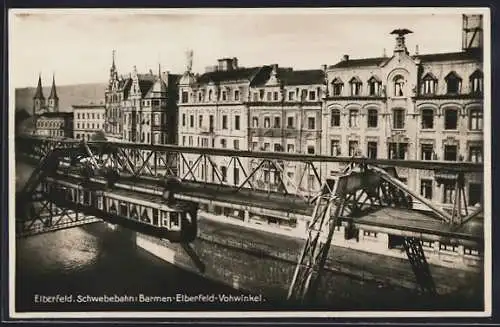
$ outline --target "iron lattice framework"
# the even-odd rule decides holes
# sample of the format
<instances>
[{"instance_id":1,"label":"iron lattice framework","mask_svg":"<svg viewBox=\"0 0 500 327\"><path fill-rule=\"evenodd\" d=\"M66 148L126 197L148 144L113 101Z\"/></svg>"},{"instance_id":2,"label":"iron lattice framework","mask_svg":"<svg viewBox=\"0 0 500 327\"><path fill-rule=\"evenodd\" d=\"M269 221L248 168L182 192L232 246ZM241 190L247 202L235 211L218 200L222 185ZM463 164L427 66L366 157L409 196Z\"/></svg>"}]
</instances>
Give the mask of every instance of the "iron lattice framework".
<instances>
[{"instance_id":1,"label":"iron lattice framework","mask_svg":"<svg viewBox=\"0 0 500 327\"><path fill-rule=\"evenodd\" d=\"M447 162L433 162L390 160L374 160L363 158L345 158L279 153L256 152L127 143L93 142L83 143L72 140L63 140L32 138L19 138L16 143L18 153L34 157L41 163L19 195L21 199L33 201L37 183L62 163L77 166L83 162L81 175L103 174L109 179L118 180L122 177L148 177L156 179L175 177L181 180L197 181L211 184L231 185L236 193L243 188L299 196L308 201L313 199L315 206L307 232L307 239L297 265L289 291L289 299L309 299L313 297L326 261L335 229L341 219L348 217L354 220L374 208L385 206L412 208L413 201L417 200L434 213L436 218L445 224L463 224L480 213L481 208L469 214L463 190L465 174L483 172L482 164ZM435 170L436 180L451 176L455 182L455 202L450 214L406 186L398 177L396 167L419 170ZM434 294L435 288L420 240L407 237L402 243L416 276L416 280L423 292ZM344 164L344 170L334 179L325 179L322 175L322 164L333 162ZM220 167L221 158L225 159L226 167L239 168L244 177L231 184L227 179L227 172ZM304 187L303 179L306 174L313 177L319 187L311 187L310 182ZM292 179L286 172L288 166L293 166L300 179ZM270 178L269 172L273 172L274 180ZM444 171L447 176L442 177Z\"/></svg>"},{"instance_id":2,"label":"iron lattice framework","mask_svg":"<svg viewBox=\"0 0 500 327\"><path fill-rule=\"evenodd\" d=\"M463 178L468 174L483 173L483 164L459 162L415 161L320 156L285 153L275 153L184 147L169 145L157 145L95 141L86 143L76 141L44 138L23 137L16 140L17 153L29 154L39 160L54 148L62 149L68 154L60 160L73 164L78 163L84 157L90 158L86 164L92 168L87 173L98 174L111 169L118 175L128 177L146 177L158 179L173 177L183 180L222 185L232 187L237 191L244 189L298 196L308 202L315 196L328 174L325 164L337 163L346 168L350 163L357 164L362 163L402 169L434 171L437 179L441 172L452 175L456 189L453 209L444 215L457 224L470 217L465 199ZM239 173L230 180L228 171ZM417 195L418 201L427 202L429 201ZM431 208L437 208L436 204L426 203ZM293 171L293 178L288 172ZM81 150L75 152L75 147Z\"/></svg>"}]
</instances>

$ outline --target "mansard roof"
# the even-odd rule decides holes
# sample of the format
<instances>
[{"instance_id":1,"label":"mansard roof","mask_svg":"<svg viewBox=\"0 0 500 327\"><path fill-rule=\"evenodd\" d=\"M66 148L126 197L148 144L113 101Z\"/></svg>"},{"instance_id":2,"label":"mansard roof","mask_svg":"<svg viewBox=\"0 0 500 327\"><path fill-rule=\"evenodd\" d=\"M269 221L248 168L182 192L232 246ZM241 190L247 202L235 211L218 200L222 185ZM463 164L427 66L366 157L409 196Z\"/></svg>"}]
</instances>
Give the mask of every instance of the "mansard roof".
<instances>
[{"instance_id":1,"label":"mansard roof","mask_svg":"<svg viewBox=\"0 0 500 327\"><path fill-rule=\"evenodd\" d=\"M207 84L211 82L218 83L224 82L239 81L243 82L244 81L251 81L259 71L260 71L261 67L253 67L249 68L240 68L232 70L208 72L201 75L198 80L198 84Z\"/></svg>"},{"instance_id":2,"label":"mansard roof","mask_svg":"<svg viewBox=\"0 0 500 327\"><path fill-rule=\"evenodd\" d=\"M306 85L323 84L325 77L323 70L293 70L293 68L286 67L282 67L277 69L277 77L283 85ZM273 66L266 66L268 65L262 67L262 68L252 81L251 86L261 86L265 84L270 77L273 70Z\"/></svg>"},{"instance_id":3,"label":"mansard roof","mask_svg":"<svg viewBox=\"0 0 500 327\"><path fill-rule=\"evenodd\" d=\"M278 77L282 81L284 85L306 85L323 84L325 80L325 76L324 71L319 69L313 70L299 70L295 71L290 69L285 69L283 70L279 70Z\"/></svg>"},{"instance_id":4,"label":"mansard roof","mask_svg":"<svg viewBox=\"0 0 500 327\"><path fill-rule=\"evenodd\" d=\"M334 65L328 67L331 68L346 68L357 67L374 66L378 66L385 61L389 59L388 57L376 57L372 58L354 59L343 60Z\"/></svg>"},{"instance_id":5,"label":"mansard roof","mask_svg":"<svg viewBox=\"0 0 500 327\"><path fill-rule=\"evenodd\" d=\"M459 52L439 53L433 54L429 54L419 55L413 56L419 59L423 62L440 62L445 61L468 60L473 60L482 61L482 51L463 51Z\"/></svg>"}]
</instances>

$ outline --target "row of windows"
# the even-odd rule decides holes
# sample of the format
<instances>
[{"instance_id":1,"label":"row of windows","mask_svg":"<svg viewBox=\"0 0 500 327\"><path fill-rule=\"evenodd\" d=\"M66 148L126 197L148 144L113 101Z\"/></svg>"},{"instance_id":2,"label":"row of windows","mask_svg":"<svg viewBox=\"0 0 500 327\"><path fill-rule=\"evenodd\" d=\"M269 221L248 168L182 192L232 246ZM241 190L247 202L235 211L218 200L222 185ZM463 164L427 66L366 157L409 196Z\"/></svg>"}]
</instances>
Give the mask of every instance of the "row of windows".
<instances>
[{"instance_id":1,"label":"row of windows","mask_svg":"<svg viewBox=\"0 0 500 327\"><path fill-rule=\"evenodd\" d=\"M469 130L483 130L483 113L481 109L470 109L468 117L468 126ZM457 109L446 109L444 112L444 130L456 130L458 127L459 114ZM397 129L404 129L406 121L405 109L393 109L392 114L392 128ZM435 117L434 110L430 109L423 109L422 114L421 129L435 129ZM358 109L349 109L348 116L347 126L351 128L360 127L359 118L360 114ZM367 113L367 128L378 128L378 111L375 109L369 109ZM330 127L340 127L341 123L341 113L339 109L331 109Z\"/></svg>"},{"instance_id":2,"label":"row of windows","mask_svg":"<svg viewBox=\"0 0 500 327\"><path fill-rule=\"evenodd\" d=\"M80 129L80 125L82 129L88 128L86 129L100 129L102 125L98 123L77 123L77 129Z\"/></svg>"},{"instance_id":3,"label":"row of windows","mask_svg":"<svg viewBox=\"0 0 500 327\"><path fill-rule=\"evenodd\" d=\"M63 128L64 126L64 122L56 121L58 122L52 121L38 121L37 123L37 127L42 128Z\"/></svg>"},{"instance_id":4,"label":"row of windows","mask_svg":"<svg viewBox=\"0 0 500 327\"><path fill-rule=\"evenodd\" d=\"M458 94L462 93L462 79L456 72L452 71L445 77L446 87L446 94ZM421 82L420 93L426 95L436 94L438 80L430 72L422 78ZM482 94L483 90L483 75L481 71L477 70L470 76L469 80L471 93L476 94ZM367 91L364 95L375 96L379 96L383 95L383 89L381 81L376 76L372 76L367 82ZM391 95L397 97L407 96L405 86L405 81L404 77L400 75L396 75L392 81L393 86ZM363 95L363 83L359 77L355 76L348 82L349 86L349 96L359 96ZM332 94L335 96L340 96L344 95L344 82L339 78L334 78L332 82Z\"/></svg>"},{"instance_id":5,"label":"row of windows","mask_svg":"<svg viewBox=\"0 0 500 327\"><path fill-rule=\"evenodd\" d=\"M167 134L165 133L161 133L157 132L152 134L149 132L136 132L136 134L135 134L131 131L124 131L123 137L125 141L138 142L148 144L167 144Z\"/></svg>"},{"instance_id":6,"label":"row of windows","mask_svg":"<svg viewBox=\"0 0 500 327\"><path fill-rule=\"evenodd\" d=\"M252 128L259 128L260 121L263 121L263 126L261 127L268 128L281 128L281 117L275 115L271 125L271 117L267 116L262 117L254 116L252 118ZM307 117L307 129L312 130L316 129L316 117ZM296 128L295 124L295 120L293 116L288 116L286 122L286 128Z\"/></svg>"},{"instance_id":7,"label":"row of windows","mask_svg":"<svg viewBox=\"0 0 500 327\"><path fill-rule=\"evenodd\" d=\"M469 183L468 202L468 206L473 206L481 202L481 197L483 190L482 184L477 183ZM420 180L420 193L424 198L432 200L434 196L434 180L425 178ZM454 201L456 186L454 183L450 182L451 183L443 183L443 187L442 200L443 203L453 203Z\"/></svg>"},{"instance_id":8,"label":"row of windows","mask_svg":"<svg viewBox=\"0 0 500 327\"><path fill-rule=\"evenodd\" d=\"M293 91L268 91L261 89L252 93L252 101L256 102L263 101L280 101L284 100L291 101L319 101L321 98L321 88L319 86L314 90L302 89L298 88ZM222 90L218 99L217 98L217 93L210 89L205 97L205 91L197 91L197 101L199 102L220 100L218 101L240 101L241 97L240 94L240 90L235 90L231 92L230 90ZM194 101L192 92L191 94L187 91L181 91L181 103L189 103L190 98Z\"/></svg>"},{"instance_id":9,"label":"row of windows","mask_svg":"<svg viewBox=\"0 0 500 327\"><path fill-rule=\"evenodd\" d=\"M387 158L392 159L399 159L403 160L408 159L408 143L402 143L390 142L388 145L388 151ZM483 162L483 147L480 145L469 145L467 161L479 163ZM420 160L438 160L440 159L436 153L433 144L422 144L420 148ZM458 153L458 145L444 145L442 160L451 161L463 160ZM373 159L378 159L378 142L374 141L368 141L366 144L366 157ZM359 141L355 140L349 140L347 143L348 152L346 154L349 156L354 156L364 153L360 150ZM343 154L341 148L340 141L335 139L330 141L330 156L342 156Z\"/></svg>"},{"instance_id":10,"label":"row of windows","mask_svg":"<svg viewBox=\"0 0 500 327\"><path fill-rule=\"evenodd\" d=\"M229 129L228 119L228 115L221 115L221 128L225 130ZM240 115L234 115L234 122L233 126L234 130L241 130L241 124ZM198 115L197 128L202 128L206 127L204 115ZM214 127L214 115L209 115L208 126L209 131L213 131ZM195 125L195 116L190 114L189 119L189 127L194 129ZM186 114L182 114L182 127L186 127L187 122L187 118Z\"/></svg>"},{"instance_id":11,"label":"row of windows","mask_svg":"<svg viewBox=\"0 0 500 327\"><path fill-rule=\"evenodd\" d=\"M205 147L203 148L209 147L209 138L207 137L197 137L197 141L195 145L194 142L194 137L192 136L182 136L182 146L197 147ZM220 148L226 149L229 146L227 140L228 139L222 138L219 140L220 144ZM238 139L234 139L232 143L232 149L239 150L240 148L240 142ZM214 137L211 140L211 147L215 149L216 143Z\"/></svg>"},{"instance_id":12,"label":"row of windows","mask_svg":"<svg viewBox=\"0 0 500 327\"><path fill-rule=\"evenodd\" d=\"M105 117L104 113L77 113L77 119L104 119Z\"/></svg>"},{"instance_id":13,"label":"row of windows","mask_svg":"<svg viewBox=\"0 0 500 327\"><path fill-rule=\"evenodd\" d=\"M64 131L62 130L49 130L47 131L38 131L37 134L40 135L47 135L55 137L57 136L60 137L64 136Z\"/></svg>"}]
</instances>

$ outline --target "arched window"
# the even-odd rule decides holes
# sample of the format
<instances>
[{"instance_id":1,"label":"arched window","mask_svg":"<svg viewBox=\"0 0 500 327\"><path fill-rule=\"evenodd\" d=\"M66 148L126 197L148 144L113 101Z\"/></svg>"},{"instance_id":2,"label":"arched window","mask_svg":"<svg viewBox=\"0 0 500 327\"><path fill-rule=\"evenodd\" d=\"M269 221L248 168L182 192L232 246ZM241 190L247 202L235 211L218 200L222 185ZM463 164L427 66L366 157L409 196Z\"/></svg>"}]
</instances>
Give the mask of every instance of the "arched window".
<instances>
[{"instance_id":1,"label":"arched window","mask_svg":"<svg viewBox=\"0 0 500 327\"><path fill-rule=\"evenodd\" d=\"M394 96L398 97L400 96L404 96L404 83L405 85L404 77L400 75L396 75L394 78Z\"/></svg>"},{"instance_id":2,"label":"arched window","mask_svg":"<svg viewBox=\"0 0 500 327\"><path fill-rule=\"evenodd\" d=\"M349 112L349 127L357 127L359 126L358 122L359 112L357 109L350 109Z\"/></svg>"},{"instance_id":3,"label":"arched window","mask_svg":"<svg viewBox=\"0 0 500 327\"><path fill-rule=\"evenodd\" d=\"M343 87L344 83L339 78L335 78L332 82L332 88L333 86L332 93L334 96L338 96L342 95Z\"/></svg>"},{"instance_id":4,"label":"arched window","mask_svg":"<svg viewBox=\"0 0 500 327\"><path fill-rule=\"evenodd\" d=\"M339 127L340 125L340 110L336 109L332 109L331 112L331 127Z\"/></svg>"},{"instance_id":5,"label":"arched window","mask_svg":"<svg viewBox=\"0 0 500 327\"><path fill-rule=\"evenodd\" d=\"M358 76L354 77L350 80L351 90L351 96L358 96L362 93L361 92L362 83Z\"/></svg>"},{"instance_id":6,"label":"arched window","mask_svg":"<svg viewBox=\"0 0 500 327\"><path fill-rule=\"evenodd\" d=\"M253 117L252 120L252 127L254 128L258 128L259 123L258 122L258 117Z\"/></svg>"},{"instance_id":7,"label":"arched window","mask_svg":"<svg viewBox=\"0 0 500 327\"><path fill-rule=\"evenodd\" d=\"M212 101L213 92L214 91L210 90L209 91L208 101Z\"/></svg>"},{"instance_id":8,"label":"arched window","mask_svg":"<svg viewBox=\"0 0 500 327\"><path fill-rule=\"evenodd\" d=\"M378 113L376 109L369 109L368 112L368 117L367 124L368 128L376 128L378 125Z\"/></svg>"},{"instance_id":9,"label":"arched window","mask_svg":"<svg viewBox=\"0 0 500 327\"><path fill-rule=\"evenodd\" d=\"M268 117L264 117L264 128L270 128L270 118Z\"/></svg>"},{"instance_id":10,"label":"arched window","mask_svg":"<svg viewBox=\"0 0 500 327\"><path fill-rule=\"evenodd\" d=\"M476 94L482 94L483 92L483 74L480 70L476 70L470 77L471 93Z\"/></svg>"},{"instance_id":11,"label":"arched window","mask_svg":"<svg viewBox=\"0 0 500 327\"><path fill-rule=\"evenodd\" d=\"M437 79L433 74L429 73L427 73L423 78L422 80L421 93L425 95L435 94L436 93Z\"/></svg>"},{"instance_id":12,"label":"arched window","mask_svg":"<svg viewBox=\"0 0 500 327\"><path fill-rule=\"evenodd\" d=\"M431 109L423 109L422 112L422 129L433 129L434 127L434 111Z\"/></svg>"},{"instance_id":13,"label":"arched window","mask_svg":"<svg viewBox=\"0 0 500 327\"><path fill-rule=\"evenodd\" d=\"M381 88L382 84L380 79L376 76L374 75L368 80L369 94L371 96L379 96L381 92Z\"/></svg>"},{"instance_id":14,"label":"arched window","mask_svg":"<svg viewBox=\"0 0 500 327\"><path fill-rule=\"evenodd\" d=\"M456 109L446 109L445 112L445 130L456 130L458 125L458 110Z\"/></svg>"},{"instance_id":15,"label":"arched window","mask_svg":"<svg viewBox=\"0 0 500 327\"><path fill-rule=\"evenodd\" d=\"M447 84L447 93L450 94L456 94L460 93L461 87L461 79L456 72L452 71L445 78L445 80Z\"/></svg>"}]
</instances>

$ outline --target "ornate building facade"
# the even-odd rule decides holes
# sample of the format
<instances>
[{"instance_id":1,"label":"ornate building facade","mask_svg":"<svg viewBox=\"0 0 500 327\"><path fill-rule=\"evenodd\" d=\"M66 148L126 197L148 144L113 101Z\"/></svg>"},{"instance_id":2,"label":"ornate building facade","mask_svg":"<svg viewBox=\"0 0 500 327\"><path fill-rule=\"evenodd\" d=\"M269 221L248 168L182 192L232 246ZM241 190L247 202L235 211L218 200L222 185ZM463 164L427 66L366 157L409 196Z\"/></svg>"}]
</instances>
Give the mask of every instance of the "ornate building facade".
<instances>
[{"instance_id":1,"label":"ornate building facade","mask_svg":"<svg viewBox=\"0 0 500 327\"><path fill-rule=\"evenodd\" d=\"M351 156L360 153L370 158L413 160L468 161L483 162L483 66L481 42L471 43L460 52L429 54L410 54L405 43L405 37L409 30L395 30L396 44L392 57L351 59L346 54L341 61L327 69L328 91L323 106L323 155ZM421 171L400 169L399 174L405 183L432 201L447 204L453 202L455 181L437 181L434 171ZM467 182L468 204L473 205L480 201L482 190L481 176L472 176ZM333 175L342 168L340 164L329 164L324 169ZM480 17L477 23L480 27Z\"/></svg>"},{"instance_id":2,"label":"ornate building facade","mask_svg":"<svg viewBox=\"0 0 500 327\"><path fill-rule=\"evenodd\" d=\"M205 147L241 150L319 154L321 142L322 97L324 92L325 78L324 70L313 70L295 71L291 68L281 68L276 65L269 65L247 68L239 67L237 58L224 58L218 60L218 65L210 68L202 75L196 76L189 70L181 77L179 88L179 137L180 145L191 147ZM194 175L186 177L218 182L218 175L228 185L239 186L244 178L242 171L259 163L243 158L238 162L230 162L223 158L216 162L217 167L206 167L202 163L194 171ZM254 176L254 182L267 184L271 190L276 190L280 184L278 169L286 169L287 183L306 187L311 179L300 181L294 165L279 168L273 167L264 168L262 176ZM197 157L193 155L187 163L191 164ZM187 168L181 165L181 172L188 173Z\"/></svg>"},{"instance_id":3,"label":"ornate building facade","mask_svg":"<svg viewBox=\"0 0 500 327\"><path fill-rule=\"evenodd\" d=\"M146 74L139 74L135 68L128 76L119 76L116 66L113 52L113 59L108 87L105 93L105 103L106 111L105 132L110 140L154 144L177 144L177 88L179 75L159 71L157 76L151 71Z\"/></svg>"}]
</instances>

